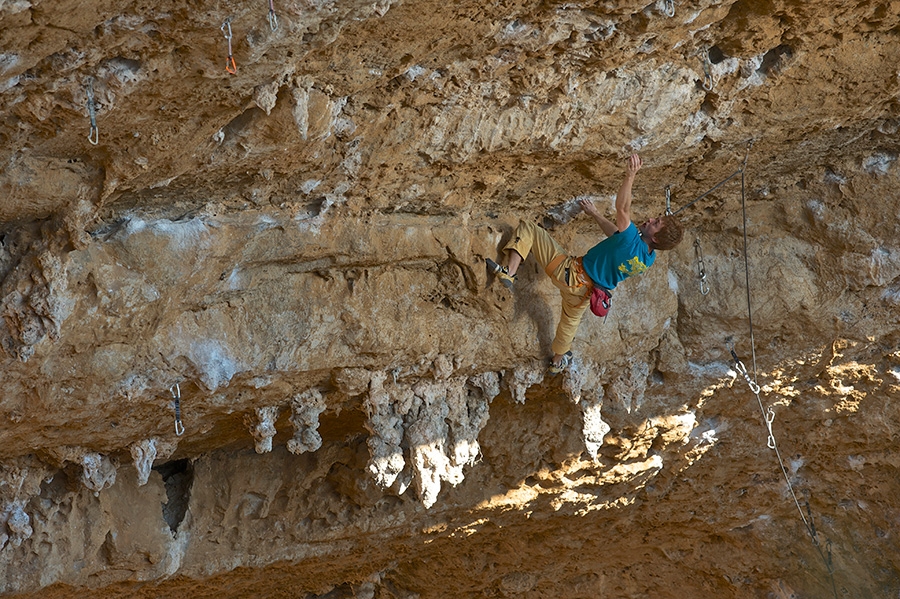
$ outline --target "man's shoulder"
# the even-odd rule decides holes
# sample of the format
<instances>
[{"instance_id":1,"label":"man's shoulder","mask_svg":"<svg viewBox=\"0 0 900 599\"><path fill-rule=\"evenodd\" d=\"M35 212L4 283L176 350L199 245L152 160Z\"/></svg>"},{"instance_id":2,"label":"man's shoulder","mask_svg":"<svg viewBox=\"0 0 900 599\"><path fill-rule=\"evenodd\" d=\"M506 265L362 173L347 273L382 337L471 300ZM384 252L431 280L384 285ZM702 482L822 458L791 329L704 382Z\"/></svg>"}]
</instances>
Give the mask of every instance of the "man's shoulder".
<instances>
[{"instance_id":1,"label":"man's shoulder","mask_svg":"<svg viewBox=\"0 0 900 599\"><path fill-rule=\"evenodd\" d=\"M634 222L630 222L628 226L623 230L617 232L616 234L628 238L635 237L635 236L639 237L639 232Z\"/></svg>"}]
</instances>

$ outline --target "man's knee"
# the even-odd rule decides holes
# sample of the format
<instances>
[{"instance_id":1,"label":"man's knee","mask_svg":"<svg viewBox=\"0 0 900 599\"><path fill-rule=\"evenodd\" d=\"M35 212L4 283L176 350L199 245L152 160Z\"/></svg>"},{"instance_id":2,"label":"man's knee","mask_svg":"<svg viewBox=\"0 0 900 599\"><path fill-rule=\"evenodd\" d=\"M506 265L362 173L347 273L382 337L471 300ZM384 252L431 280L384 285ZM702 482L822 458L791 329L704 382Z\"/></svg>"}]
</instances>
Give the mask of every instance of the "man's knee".
<instances>
[{"instance_id":1,"label":"man's knee","mask_svg":"<svg viewBox=\"0 0 900 599\"><path fill-rule=\"evenodd\" d=\"M525 257L514 247L507 247L502 251L506 252L508 258L513 254L517 255L520 259L524 261ZM518 243L520 239L515 239L514 243Z\"/></svg>"},{"instance_id":2,"label":"man's knee","mask_svg":"<svg viewBox=\"0 0 900 599\"><path fill-rule=\"evenodd\" d=\"M524 259L534 240L533 230L528 225L530 224L526 221L520 221L519 225L513 233L513 235L504 248L504 252L514 251Z\"/></svg>"}]
</instances>

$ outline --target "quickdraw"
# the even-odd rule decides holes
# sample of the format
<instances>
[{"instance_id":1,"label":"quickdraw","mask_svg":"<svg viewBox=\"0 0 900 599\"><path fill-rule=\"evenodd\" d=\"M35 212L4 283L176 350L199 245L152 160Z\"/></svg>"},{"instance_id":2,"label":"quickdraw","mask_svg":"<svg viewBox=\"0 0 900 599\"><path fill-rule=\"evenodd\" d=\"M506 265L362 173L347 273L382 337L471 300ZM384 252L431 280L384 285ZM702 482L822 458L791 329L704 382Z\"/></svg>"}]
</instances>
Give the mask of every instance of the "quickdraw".
<instances>
[{"instance_id":1,"label":"quickdraw","mask_svg":"<svg viewBox=\"0 0 900 599\"><path fill-rule=\"evenodd\" d=\"M182 436L185 430L181 418L180 399L181 397L180 386L177 382L170 390L171 393L174 400L175 420L175 430L176 436Z\"/></svg>"},{"instance_id":2,"label":"quickdraw","mask_svg":"<svg viewBox=\"0 0 900 599\"><path fill-rule=\"evenodd\" d=\"M96 110L93 86L93 78L87 78L87 105L90 121L90 131L88 137L89 142L93 145L97 145L99 141L99 133L96 121Z\"/></svg>"},{"instance_id":3,"label":"quickdraw","mask_svg":"<svg viewBox=\"0 0 900 599\"><path fill-rule=\"evenodd\" d=\"M232 74L236 74L236 64L233 56L232 47L232 40L231 17L226 19L221 27L228 44L228 56L226 62L226 71Z\"/></svg>"},{"instance_id":4,"label":"quickdraw","mask_svg":"<svg viewBox=\"0 0 900 599\"><path fill-rule=\"evenodd\" d=\"M690 207L700 200L706 197L721 187L726 183L737 176L741 174L742 190L742 197L743 199L744 187L744 174L749 157L750 152L756 140L750 140L747 147L747 151L741 167L736 170L711 188L684 206L673 212L674 216Z\"/></svg>"},{"instance_id":5,"label":"quickdraw","mask_svg":"<svg viewBox=\"0 0 900 599\"><path fill-rule=\"evenodd\" d=\"M671 18L675 16L675 4L674 0L665 0L664 5L664 13L667 17Z\"/></svg>"},{"instance_id":6,"label":"quickdraw","mask_svg":"<svg viewBox=\"0 0 900 599\"><path fill-rule=\"evenodd\" d=\"M698 275L701 295L708 295L710 290L706 277L705 266L699 237L697 237L694 244L696 254L698 263Z\"/></svg>"},{"instance_id":7,"label":"quickdraw","mask_svg":"<svg viewBox=\"0 0 900 599\"><path fill-rule=\"evenodd\" d=\"M767 446L774 451L786 484L801 519L810 537L826 568L833 592L834 598L838 599L838 595L834 575L834 570L830 540L826 539L826 545L824 552L818 540L818 535L812 519L812 513L807 502L807 515L803 512L776 441L773 429L775 414L774 410L771 406L765 409L760 394L760 386L751 378L742 362L738 358L731 344L731 354L735 362L735 368L743 377L756 397L759 408L765 422L768 435ZM755 348L753 320L752 315L748 251L747 218L745 184L744 172L746 168L747 158L745 158L742 168L738 171L741 175L741 202L743 226L743 244L744 268L748 323L750 335L750 344L753 362L754 379L757 370ZM751 145L752 141L748 147L748 157Z\"/></svg>"},{"instance_id":8,"label":"quickdraw","mask_svg":"<svg viewBox=\"0 0 900 599\"><path fill-rule=\"evenodd\" d=\"M704 74L703 89L707 91L712 91L714 87L715 83L711 70L712 63L709 57L709 49L704 49L700 51L698 55L702 62L703 66Z\"/></svg>"},{"instance_id":9,"label":"quickdraw","mask_svg":"<svg viewBox=\"0 0 900 599\"><path fill-rule=\"evenodd\" d=\"M276 31L278 27L277 17L274 8L273 0L269 0L268 22L270 27L271 31Z\"/></svg>"},{"instance_id":10,"label":"quickdraw","mask_svg":"<svg viewBox=\"0 0 900 599\"><path fill-rule=\"evenodd\" d=\"M735 369L746 381L754 394L758 395L760 391L759 385L753 381L750 377L744 364L738 357L734 350L732 348L731 353L734 360Z\"/></svg>"}]
</instances>

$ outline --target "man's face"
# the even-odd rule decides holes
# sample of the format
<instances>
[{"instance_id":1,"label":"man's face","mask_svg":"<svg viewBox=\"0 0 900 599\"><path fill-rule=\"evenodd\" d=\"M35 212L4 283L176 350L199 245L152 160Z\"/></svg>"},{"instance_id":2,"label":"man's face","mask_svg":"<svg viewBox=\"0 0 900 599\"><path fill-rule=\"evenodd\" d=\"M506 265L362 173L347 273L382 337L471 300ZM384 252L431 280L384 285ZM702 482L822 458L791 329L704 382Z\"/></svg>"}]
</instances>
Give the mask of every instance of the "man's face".
<instances>
[{"instance_id":1,"label":"man's face","mask_svg":"<svg viewBox=\"0 0 900 599\"><path fill-rule=\"evenodd\" d=\"M639 227L642 237L646 240L651 241L655 241L655 236L663 227L663 223L660 217L652 218L646 221Z\"/></svg>"}]
</instances>

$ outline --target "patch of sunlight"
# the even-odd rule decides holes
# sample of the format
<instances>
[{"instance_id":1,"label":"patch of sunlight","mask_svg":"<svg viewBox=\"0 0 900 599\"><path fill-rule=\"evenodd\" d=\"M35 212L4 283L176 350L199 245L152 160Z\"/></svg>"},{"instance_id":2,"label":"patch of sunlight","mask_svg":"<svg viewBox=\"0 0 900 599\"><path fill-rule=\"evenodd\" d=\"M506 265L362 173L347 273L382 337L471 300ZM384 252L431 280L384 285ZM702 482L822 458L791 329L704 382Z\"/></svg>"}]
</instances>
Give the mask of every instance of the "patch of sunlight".
<instances>
[{"instance_id":1,"label":"patch of sunlight","mask_svg":"<svg viewBox=\"0 0 900 599\"><path fill-rule=\"evenodd\" d=\"M761 386L761 390L766 394L770 394L775 393L785 397L796 398L801 396L801 392L795 388L792 384L785 384L782 379L779 378Z\"/></svg>"},{"instance_id":2,"label":"patch of sunlight","mask_svg":"<svg viewBox=\"0 0 900 599\"><path fill-rule=\"evenodd\" d=\"M422 532L427 535L439 535L447 531L448 527L446 523L442 522L422 529ZM426 540L426 544L432 541L433 539Z\"/></svg>"},{"instance_id":3,"label":"patch of sunlight","mask_svg":"<svg viewBox=\"0 0 900 599\"><path fill-rule=\"evenodd\" d=\"M827 370L828 374L836 379L847 379L853 381L867 381L877 383L882 381L877 376L877 368L875 364L861 364L856 361L850 361L842 364L830 366Z\"/></svg>"},{"instance_id":4,"label":"patch of sunlight","mask_svg":"<svg viewBox=\"0 0 900 599\"><path fill-rule=\"evenodd\" d=\"M483 525L491 521L486 518L480 518L470 523L463 525L455 529L449 536L452 538L463 538L471 536L477 533Z\"/></svg>"},{"instance_id":5,"label":"patch of sunlight","mask_svg":"<svg viewBox=\"0 0 900 599\"><path fill-rule=\"evenodd\" d=\"M630 505L635 501L634 494L645 487L649 481L661 471L663 466L663 461L660 456L656 455L642 461L616 465L599 475L596 482L598 486L618 484L631 484L626 494L611 500L601 501L596 488L584 491L572 488L563 489L550 503L551 508L556 512L565 507L581 506L574 514L582 515L601 509L608 509Z\"/></svg>"},{"instance_id":6,"label":"patch of sunlight","mask_svg":"<svg viewBox=\"0 0 900 599\"><path fill-rule=\"evenodd\" d=\"M596 503L597 496L589 493L582 493L572 490L568 490L553 500L550 505L554 511L558 511L564 507L581 504L582 507L573 513L580 517L596 510L618 508L625 507L634 503L635 497L619 497L614 500Z\"/></svg>"},{"instance_id":7,"label":"patch of sunlight","mask_svg":"<svg viewBox=\"0 0 900 599\"><path fill-rule=\"evenodd\" d=\"M511 489L505 493L492 496L491 498L482 502L475 507L475 510L484 509L507 508L518 509L526 505L537 498L540 493L537 489L527 486L523 486L515 489Z\"/></svg>"},{"instance_id":8,"label":"patch of sunlight","mask_svg":"<svg viewBox=\"0 0 900 599\"><path fill-rule=\"evenodd\" d=\"M713 371L721 377L728 377L726 378L720 378L720 380L706 387L700 391L696 407L698 410L702 409L705 403L716 394L719 390L732 387L739 374L732 368L722 363L716 363L717 368ZM707 367L706 370L711 370L711 367ZM691 369L696 371L696 368Z\"/></svg>"},{"instance_id":9,"label":"patch of sunlight","mask_svg":"<svg viewBox=\"0 0 900 599\"><path fill-rule=\"evenodd\" d=\"M664 454L676 460L671 463L681 471L693 464L718 442L718 431L727 430L727 424L717 420L705 421L700 431L694 410L651 417L645 420L629 435L608 439L608 444L622 448L613 460L586 460L578 456L572 456L556 468L533 473L532 478L541 482L533 484L523 483L520 487L495 495L476 506L475 510L527 510L529 504L541 497L547 497L552 509L556 511L565 509L579 515L602 509L619 508L633 504L636 493L645 488L664 468ZM454 530L453 535L468 536L476 533L481 520L468 525L464 525Z\"/></svg>"},{"instance_id":10,"label":"patch of sunlight","mask_svg":"<svg viewBox=\"0 0 900 599\"><path fill-rule=\"evenodd\" d=\"M884 382L876 376L877 370L875 364L862 364L852 361L840 365L829 367L828 372L830 376L834 377L830 382L832 394L840 396L833 409L839 414L856 413L859 409L861 402L868 396L865 391L859 390L852 382L865 383L878 383ZM853 381L849 384L845 384L845 380Z\"/></svg>"},{"instance_id":11,"label":"patch of sunlight","mask_svg":"<svg viewBox=\"0 0 900 599\"><path fill-rule=\"evenodd\" d=\"M602 484L607 484L627 482L650 471L656 474L663 466L662 456L654 455L647 459L639 462L617 464L602 474L597 480Z\"/></svg>"},{"instance_id":12,"label":"patch of sunlight","mask_svg":"<svg viewBox=\"0 0 900 599\"><path fill-rule=\"evenodd\" d=\"M673 414L649 418L643 421L635 434L631 437L618 437L612 444L619 444L623 450L614 457L619 462L627 462L646 459L654 442L659 438L667 445L673 443L684 444L688 442L691 433L697 423L696 416L692 410L682 414Z\"/></svg>"},{"instance_id":13,"label":"patch of sunlight","mask_svg":"<svg viewBox=\"0 0 900 599\"><path fill-rule=\"evenodd\" d=\"M849 395L855 392L855 388L851 385L844 385L841 380L835 380L831 382L832 389L841 395Z\"/></svg>"},{"instance_id":14,"label":"patch of sunlight","mask_svg":"<svg viewBox=\"0 0 900 599\"><path fill-rule=\"evenodd\" d=\"M551 507L555 510L559 510L565 505L574 505L581 504L581 507L573 512L575 516L583 516L595 511L602 510L608 510L616 508L620 509L626 507L635 503L636 498L623 496L610 501L596 502L597 497L589 494L579 494L572 492L565 502L558 500L551 503Z\"/></svg>"},{"instance_id":15,"label":"patch of sunlight","mask_svg":"<svg viewBox=\"0 0 900 599\"><path fill-rule=\"evenodd\" d=\"M853 396L845 396L834 406L834 410L839 414L854 413L858 411L860 403L860 399L858 399Z\"/></svg>"},{"instance_id":16,"label":"patch of sunlight","mask_svg":"<svg viewBox=\"0 0 900 599\"><path fill-rule=\"evenodd\" d=\"M684 456L686 464L678 471L682 472L691 466L706 454L719 440L716 436L716 429L712 428L702 433L699 440L696 445L686 452Z\"/></svg>"}]
</instances>

